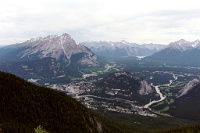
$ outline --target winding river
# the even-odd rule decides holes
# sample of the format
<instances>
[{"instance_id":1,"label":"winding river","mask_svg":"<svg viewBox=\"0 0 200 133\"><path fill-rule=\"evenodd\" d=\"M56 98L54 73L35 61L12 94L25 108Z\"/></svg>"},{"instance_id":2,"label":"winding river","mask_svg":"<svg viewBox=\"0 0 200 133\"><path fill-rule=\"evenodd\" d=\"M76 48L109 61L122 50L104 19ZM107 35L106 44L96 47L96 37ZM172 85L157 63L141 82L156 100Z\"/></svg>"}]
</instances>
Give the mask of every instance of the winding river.
<instances>
[{"instance_id":1,"label":"winding river","mask_svg":"<svg viewBox=\"0 0 200 133\"><path fill-rule=\"evenodd\" d=\"M148 108L153 104L158 103L166 99L166 96L161 93L159 88L160 86L159 84L158 86L154 86L157 93L158 95L159 93L160 99L158 100L154 100L149 102L149 103L142 107L144 108Z\"/></svg>"},{"instance_id":2,"label":"winding river","mask_svg":"<svg viewBox=\"0 0 200 133\"><path fill-rule=\"evenodd\" d=\"M155 89L157 93L158 95L159 93L160 99L159 100L155 100L151 101L147 104L142 107L146 109L148 108L153 104L158 103L166 99L166 96L161 93L160 90L160 86L170 86L174 81L178 79L178 78L174 73L173 76L174 80L169 80L169 83L168 84L153 86L155 85L151 84Z\"/></svg>"}]
</instances>

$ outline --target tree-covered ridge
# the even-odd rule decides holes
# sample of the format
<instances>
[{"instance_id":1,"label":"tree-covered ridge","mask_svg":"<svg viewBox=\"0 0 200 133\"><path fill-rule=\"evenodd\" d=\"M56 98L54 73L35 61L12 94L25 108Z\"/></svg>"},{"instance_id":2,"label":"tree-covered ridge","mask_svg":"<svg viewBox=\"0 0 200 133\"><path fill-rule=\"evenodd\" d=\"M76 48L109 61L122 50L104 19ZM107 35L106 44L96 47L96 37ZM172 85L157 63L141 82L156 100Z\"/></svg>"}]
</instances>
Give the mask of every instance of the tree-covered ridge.
<instances>
[{"instance_id":1,"label":"tree-covered ridge","mask_svg":"<svg viewBox=\"0 0 200 133\"><path fill-rule=\"evenodd\" d=\"M9 133L34 133L34 129L40 125L46 130L50 133L88 133L92 132L96 133L101 132L105 133L118 132L122 132L120 125L116 125L116 123L112 122L105 118L93 112L74 99L61 92L47 88L34 85L26 81L8 73L0 72L0 120L2 132Z\"/></svg>"}]
</instances>

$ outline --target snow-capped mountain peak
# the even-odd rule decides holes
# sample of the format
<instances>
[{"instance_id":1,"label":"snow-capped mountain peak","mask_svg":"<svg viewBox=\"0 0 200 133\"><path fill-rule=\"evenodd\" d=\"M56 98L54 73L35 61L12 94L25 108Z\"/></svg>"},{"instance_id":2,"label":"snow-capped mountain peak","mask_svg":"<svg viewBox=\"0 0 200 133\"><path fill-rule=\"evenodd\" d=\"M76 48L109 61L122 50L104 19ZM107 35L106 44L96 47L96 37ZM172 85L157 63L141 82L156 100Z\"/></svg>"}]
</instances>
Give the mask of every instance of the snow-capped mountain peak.
<instances>
[{"instance_id":1,"label":"snow-capped mountain peak","mask_svg":"<svg viewBox=\"0 0 200 133\"><path fill-rule=\"evenodd\" d=\"M200 64L199 58L200 56L200 41L198 40L192 42L181 39L181 40L174 42L170 43L167 48L164 49L156 53L151 56L147 57L146 59L154 61L158 61L160 62L167 63L175 65L195 66L199 66Z\"/></svg>"},{"instance_id":2,"label":"snow-capped mountain peak","mask_svg":"<svg viewBox=\"0 0 200 133\"><path fill-rule=\"evenodd\" d=\"M178 43L179 45L183 45L187 43L187 41L183 39L181 39L175 43Z\"/></svg>"},{"instance_id":3,"label":"snow-capped mountain peak","mask_svg":"<svg viewBox=\"0 0 200 133\"><path fill-rule=\"evenodd\" d=\"M200 40L197 39L196 41L192 42L192 47L196 48L194 47L200 47Z\"/></svg>"},{"instance_id":4,"label":"snow-capped mountain peak","mask_svg":"<svg viewBox=\"0 0 200 133\"><path fill-rule=\"evenodd\" d=\"M128 42L124 40L122 40L121 43L124 44L128 44Z\"/></svg>"},{"instance_id":5,"label":"snow-capped mountain peak","mask_svg":"<svg viewBox=\"0 0 200 133\"><path fill-rule=\"evenodd\" d=\"M62 43L66 41L70 41L75 42L75 41L69 34L65 33L64 33L60 35L49 35L45 37L32 38L32 39L25 41L24 44L29 44L29 45L33 43L35 44L42 43L42 42L45 43L45 42L48 43L46 42L60 41ZM35 43L36 42L38 43Z\"/></svg>"},{"instance_id":6,"label":"snow-capped mountain peak","mask_svg":"<svg viewBox=\"0 0 200 133\"><path fill-rule=\"evenodd\" d=\"M193 48L191 42L187 41L183 39L180 40L175 42L170 43L168 47L172 48L172 49L181 51L185 51L189 49Z\"/></svg>"}]
</instances>

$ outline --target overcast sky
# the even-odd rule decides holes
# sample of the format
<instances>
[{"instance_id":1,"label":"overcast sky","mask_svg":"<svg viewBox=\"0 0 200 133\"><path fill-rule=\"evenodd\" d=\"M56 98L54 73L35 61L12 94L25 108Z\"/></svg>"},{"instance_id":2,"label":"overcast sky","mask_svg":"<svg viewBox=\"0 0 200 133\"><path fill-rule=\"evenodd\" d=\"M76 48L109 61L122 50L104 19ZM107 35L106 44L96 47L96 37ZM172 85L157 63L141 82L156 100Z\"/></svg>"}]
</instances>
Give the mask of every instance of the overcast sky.
<instances>
[{"instance_id":1,"label":"overcast sky","mask_svg":"<svg viewBox=\"0 0 200 133\"><path fill-rule=\"evenodd\" d=\"M69 33L77 42L88 41L97 41L101 40L108 41L119 41L124 40L141 44L146 43L168 44L169 43L181 39L185 39L189 41L200 39L200 7L199 0L0 0L0 44L10 44L22 42L31 38L40 37L44 37L48 35L58 35L64 33Z\"/></svg>"}]
</instances>

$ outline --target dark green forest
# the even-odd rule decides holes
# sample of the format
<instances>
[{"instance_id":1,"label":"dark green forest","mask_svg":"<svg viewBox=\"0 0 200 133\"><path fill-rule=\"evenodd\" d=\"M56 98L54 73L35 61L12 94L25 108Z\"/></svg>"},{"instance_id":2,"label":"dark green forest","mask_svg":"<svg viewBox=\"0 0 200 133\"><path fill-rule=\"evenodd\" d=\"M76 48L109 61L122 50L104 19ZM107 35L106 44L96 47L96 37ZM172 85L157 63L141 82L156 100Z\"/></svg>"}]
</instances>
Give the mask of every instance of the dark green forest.
<instances>
[{"instance_id":1,"label":"dark green forest","mask_svg":"<svg viewBox=\"0 0 200 133\"><path fill-rule=\"evenodd\" d=\"M200 133L200 126L198 125L194 125L196 126L191 126L178 128L172 129L168 131L163 132L166 133Z\"/></svg>"},{"instance_id":2,"label":"dark green forest","mask_svg":"<svg viewBox=\"0 0 200 133\"><path fill-rule=\"evenodd\" d=\"M58 91L47 88L34 85L28 82L13 75L2 72L0 72L0 124L1 132L6 133L34 133L34 129L40 125L46 130L50 133L88 133L92 132L97 133L99 132L112 133L124 132L120 126L120 125L107 119L87 108L79 102L63 93Z\"/></svg>"}]
</instances>

